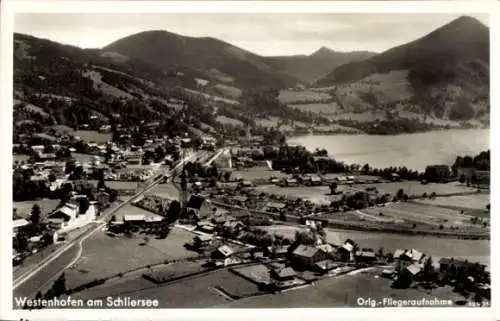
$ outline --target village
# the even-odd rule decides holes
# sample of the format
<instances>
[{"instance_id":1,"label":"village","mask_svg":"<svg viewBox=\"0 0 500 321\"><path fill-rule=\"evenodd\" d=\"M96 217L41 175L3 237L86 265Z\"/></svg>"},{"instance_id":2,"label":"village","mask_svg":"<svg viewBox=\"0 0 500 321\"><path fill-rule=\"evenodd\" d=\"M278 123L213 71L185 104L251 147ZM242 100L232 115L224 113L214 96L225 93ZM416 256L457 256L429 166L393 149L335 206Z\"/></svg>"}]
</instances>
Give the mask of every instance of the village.
<instances>
[{"instance_id":1,"label":"village","mask_svg":"<svg viewBox=\"0 0 500 321\"><path fill-rule=\"evenodd\" d=\"M389 250L381 246L360 246L353 237L331 242L327 233L332 227L353 230L480 239L489 233L488 203L483 210L453 209L432 205L436 199L460 197L485 199L483 189L489 184L475 172L456 171L460 182L450 182L451 172L415 174L402 168L377 170L334 163L321 149L314 152L312 162L289 164L280 161L279 153L294 153L299 160L302 147L265 147L266 156L258 153L262 140L254 137L242 148L231 146L217 149L214 139L203 137L201 145L194 149L188 136L154 140L146 138L144 148L121 148L111 143L98 145L82 143L92 157L90 162L41 160L41 147L32 148L33 161L15 162L15 169L34 174L29 179L48 183L41 195L60 199L52 211L33 204L30 214L14 220L14 262L21 274L45 251L86 239L86 247L70 267L44 281L37 289L25 293L38 297L56 297L68 295L90 297L107 292L114 294L115 284L124 279L143 287L143 294L156 285L168 290L170 283L189 284L191 279L211 275L211 294L230 302L250 297L316 286L324 280L370 274L390 285L387 290L401 294L410 289L432 293L461 305L471 302L481 305L490 300L490 274L485 264L447 256L434 257L414 247ZM224 286L230 279L245 290L252 283L253 290L234 294ZM172 146L173 153L155 153L162 145ZM113 259L102 268L99 263L103 255ZM127 158L131 149L135 149L135 157ZM117 253L109 252L118 247L124 248ZM136 254L141 259L131 264ZM208 304L215 304L219 301L210 299Z\"/></svg>"}]
</instances>

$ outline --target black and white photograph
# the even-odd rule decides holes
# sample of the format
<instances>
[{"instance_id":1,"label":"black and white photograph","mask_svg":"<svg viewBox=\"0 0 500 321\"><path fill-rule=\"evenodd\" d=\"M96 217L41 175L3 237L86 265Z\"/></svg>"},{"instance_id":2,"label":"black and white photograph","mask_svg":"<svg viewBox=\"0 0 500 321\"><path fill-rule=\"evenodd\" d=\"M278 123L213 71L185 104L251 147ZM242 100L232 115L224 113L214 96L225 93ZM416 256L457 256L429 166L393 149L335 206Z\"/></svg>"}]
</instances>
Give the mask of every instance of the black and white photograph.
<instances>
[{"instance_id":1,"label":"black and white photograph","mask_svg":"<svg viewBox=\"0 0 500 321\"><path fill-rule=\"evenodd\" d=\"M490 12L454 11L400 12L334 12L267 12L264 4L260 12L166 12L108 12L16 12L11 15L12 31L7 55L12 57L9 105L2 105L11 127L1 129L7 141L5 173L12 178L12 194L4 187L12 205L1 203L4 214L12 209L12 254L11 309L18 312L42 313L48 310L173 309L404 308L491 308L490 93ZM3 215L3 238L9 243L10 227L7 215ZM2 252L2 261L7 263L7 252Z\"/></svg>"}]
</instances>

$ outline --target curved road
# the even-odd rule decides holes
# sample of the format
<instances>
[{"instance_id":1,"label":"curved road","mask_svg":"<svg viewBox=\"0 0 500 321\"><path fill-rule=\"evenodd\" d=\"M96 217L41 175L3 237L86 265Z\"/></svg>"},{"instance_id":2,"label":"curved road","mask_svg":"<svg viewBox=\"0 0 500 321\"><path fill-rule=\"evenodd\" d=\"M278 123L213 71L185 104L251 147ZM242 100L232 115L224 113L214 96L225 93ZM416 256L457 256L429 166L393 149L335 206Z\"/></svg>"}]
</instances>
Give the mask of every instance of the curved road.
<instances>
[{"instance_id":1,"label":"curved road","mask_svg":"<svg viewBox=\"0 0 500 321\"><path fill-rule=\"evenodd\" d=\"M150 190L163 181L164 174L152 182L145 188L128 199L109 210L97 221L93 223L95 226L91 228L49 255L45 258L36 266L32 269L17 277L13 283L13 293L14 297L22 297L20 296L32 297L45 285L52 280L59 276L60 273L77 259L82 250L82 244L85 239L103 227L106 223L106 218L114 213L137 198ZM165 173L165 176L173 175L182 167L183 161L171 170ZM196 157L198 153L192 153L184 159L184 163Z\"/></svg>"}]
</instances>

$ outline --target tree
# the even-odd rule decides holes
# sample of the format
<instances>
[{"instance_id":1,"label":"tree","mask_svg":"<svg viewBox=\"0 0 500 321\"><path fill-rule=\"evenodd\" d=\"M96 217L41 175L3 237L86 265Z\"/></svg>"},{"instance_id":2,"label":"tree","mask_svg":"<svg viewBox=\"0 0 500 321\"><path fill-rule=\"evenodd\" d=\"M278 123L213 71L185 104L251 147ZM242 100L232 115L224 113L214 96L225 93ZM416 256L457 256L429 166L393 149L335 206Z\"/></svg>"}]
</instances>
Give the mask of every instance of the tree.
<instances>
[{"instance_id":1,"label":"tree","mask_svg":"<svg viewBox=\"0 0 500 321\"><path fill-rule=\"evenodd\" d=\"M56 177L54 173L50 173L48 177L49 182L54 182L56 181Z\"/></svg>"},{"instance_id":2,"label":"tree","mask_svg":"<svg viewBox=\"0 0 500 321\"><path fill-rule=\"evenodd\" d=\"M401 187L401 189L399 189L396 196L398 200L399 198L399 200L402 199L404 196L404 191Z\"/></svg>"},{"instance_id":3,"label":"tree","mask_svg":"<svg viewBox=\"0 0 500 321\"><path fill-rule=\"evenodd\" d=\"M286 216L282 211L279 216L279 220L282 221L286 221Z\"/></svg>"},{"instance_id":4,"label":"tree","mask_svg":"<svg viewBox=\"0 0 500 321\"><path fill-rule=\"evenodd\" d=\"M466 180L466 178L464 174L462 174L459 178L459 182L462 184L464 184Z\"/></svg>"},{"instance_id":5,"label":"tree","mask_svg":"<svg viewBox=\"0 0 500 321\"><path fill-rule=\"evenodd\" d=\"M79 213L81 214L85 214L89 208L90 207L90 203L87 197L81 197L79 200L79 208L80 206Z\"/></svg>"},{"instance_id":6,"label":"tree","mask_svg":"<svg viewBox=\"0 0 500 321\"><path fill-rule=\"evenodd\" d=\"M40 222L41 210L39 205L38 204L34 204L31 211L30 220L33 225L38 226Z\"/></svg>"},{"instance_id":7,"label":"tree","mask_svg":"<svg viewBox=\"0 0 500 321\"><path fill-rule=\"evenodd\" d=\"M20 231L16 234L14 241L13 247L19 252L23 252L27 250L28 248L28 238L26 234L24 232Z\"/></svg>"},{"instance_id":8,"label":"tree","mask_svg":"<svg viewBox=\"0 0 500 321\"><path fill-rule=\"evenodd\" d=\"M487 211L489 212L490 210L490 204L489 202L486 206Z\"/></svg>"},{"instance_id":9,"label":"tree","mask_svg":"<svg viewBox=\"0 0 500 321\"><path fill-rule=\"evenodd\" d=\"M329 185L330 191L330 192L333 196L336 192L336 190L338 186L336 182L334 182Z\"/></svg>"},{"instance_id":10,"label":"tree","mask_svg":"<svg viewBox=\"0 0 500 321\"><path fill-rule=\"evenodd\" d=\"M230 181L231 173L232 172L227 171L229 172L225 172L224 175L224 179L227 183L228 182Z\"/></svg>"},{"instance_id":11,"label":"tree","mask_svg":"<svg viewBox=\"0 0 500 321\"><path fill-rule=\"evenodd\" d=\"M173 201L172 201L168 209L166 214L167 220L167 222L172 223L176 221L180 216L182 209L182 207L179 201L175 200Z\"/></svg>"},{"instance_id":12,"label":"tree","mask_svg":"<svg viewBox=\"0 0 500 321\"><path fill-rule=\"evenodd\" d=\"M380 247L378 250L377 255L378 253L379 258L383 258L384 256L384 247Z\"/></svg>"},{"instance_id":13,"label":"tree","mask_svg":"<svg viewBox=\"0 0 500 321\"><path fill-rule=\"evenodd\" d=\"M98 183L97 188L100 189L104 189L106 188L105 183L105 177L104 172L101 168L98 173Z\"/></svg>"},{"instance_id":14,"label":"tree","mask_svg":"<svg viewBox=\"0 0 500 321\"><path fill-rule=\"evenodd\" d=\"M423 271L423 275L426 281L434 281L435 279L435 269L434 269L432 257L428 257L426 261L424 262Z\"/></svg>"}]
</instances>

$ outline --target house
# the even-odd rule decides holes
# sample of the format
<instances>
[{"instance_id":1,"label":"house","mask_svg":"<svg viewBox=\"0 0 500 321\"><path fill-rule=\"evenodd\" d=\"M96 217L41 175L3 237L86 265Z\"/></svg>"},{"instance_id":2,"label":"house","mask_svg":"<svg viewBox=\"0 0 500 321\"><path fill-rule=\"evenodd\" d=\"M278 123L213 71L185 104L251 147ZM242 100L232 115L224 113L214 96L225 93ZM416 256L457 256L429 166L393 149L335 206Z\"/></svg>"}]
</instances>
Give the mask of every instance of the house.
<instances>
[{"instance_id":1,"label":"house","mask_svg":"<svg viewBox=\"0 0 500 321\"><path fill-rule=\"evenodd\" d=\"M23 218L19 218L21 219L17 219L13 220L13 236L16 236L18 232L30 224L31 223L27 220Z\"/></svg>"},{"instance_id":2,"label":"house","mask_svg":"<svg viewBox=\"0 0 500 321\"><path fill-rule=\"evenodd\" d=\"M288 252L289 246L281 245L283 246L269 246L264 248L264 255L275 258L284 257L286 256Z\"/></svg>"},{"instance_id":3,"label":"house","mask_svg":"<svg viewBox=\"0 0 500 321\"><path fill-rule=\"evenodd\" d=\"M396 282L397 286L401 288L406 288L410 286L414 281L418 281L422 274L422 269L420 265L418 264L412 264L408 266L407 266L399 272Z\"/></svg>"},{"instance_id":4,"label":"house","mask_svg":"<svg viewBox=\"0 0 500 321\"><path fill-rule=\"evenodd\" d=\"M330 254L316 247L307 245L299 245L292 253L292 261L298 266L302 268L310 268L314 267L315 263L321 261L325 260L330 258Z\"/></svg>"},{"instance_id":5,"label":"house","mask_svg":"<svg viewBox=\"0 0 500 321\"><path fill-rule=\"evenodd\" d=\"M322 260L324 261L320 261L315 264L315 269L322 273L325 273L334 269L335 269L342 265L332 260Z\"/></svg>"},{"instance_id":6,"label":"house","mask_svg":"<svg viewBox=\"0 0 500 321\"><path fill-rule=\"evenodd\" d=\"M354 242L350 240L346 240L342 246L338 248L338 253L340 260L346 262L353 261L354 257Z\"/></svg>"},{"instance_id":7,"label":"house","mask_svg":"<svg viewBox=\"0 0 500 321\"><path fill-rule=\"evenodd\" d=\"M425 256L423 253L416 250L415 249L405 250L397 249L393 255L393 257L395 265L395 271L399 271L410 265L414 263L421 264L423 261Z\"/></svg>"},{"instance_id":8,"label":"house","mask_svg":"<svg viewBox=\"0 0 500 321\"><path fill-rule=\"evenodd\" d=\"M186 205L186 211L190 217L192 215L197 217L198 219L205 218L209 216L212 210L212 207L210 203L206 198L199 195L192 195L188 201Z\"/></svg>"},{"instance_id":9,"label":"house","mask_svg":"<svg viewBox=\"0 0 500 321\"><path fill-rule=\"evenodd\" d=\"M376 255L373 251L363 250L355 253L355 256L356 262L369 263L373 263L377 260Z\"/></svg>"},{"instance_id":10,"label":"house","mask_svg":"<svg viewBox=\"0 0 500 321\"><path fill-rule=\"evenodd\" d=\"M211 256L213 260L214 259L225 259L231 257L235 252L232 248L227 245L222 245L213 252Z\"/></svg>"},{"instance_id":11,"label":"house","mask_svg":"<svg viewBox=\"0 0 500 321\"><path fill-rule=\"evenodd\" d=\"M98 202L89 202L89 205L85 212L82 213L83 208L82 205L74 203L74 201L70 201L65 204L61 207L57 209L51 214L48 217L47 221L53 225L59 232L66 232L78 228L82 227L90 223L95 220L98 210L96 204Z\"/></svg>"},{"instance_id":12,"label":"house","mask_svg":"<svg viewBox=\"0 0 500 321\"><path fill-rule=\"evenodd\" d=\"M290 286L294 284L295 284L297 273L294 269L290 267L286 267L286 268L275 269L271 269L270 272L270 278L273 283L278 287L283 287Z\"/></svg>"},{"instance_id":13,"label":"house","mask_svg":"<svg viewBox=\"0 0 500 321\"><path fill-rule=\"evenodd\" d=\"M195 236L193 240L193 244L195 247L196 248L204 247L210 245L212 241L212 236L210 235L205 234L202 234Z\"/></svg>"},{"instance_id":14,"label":"house","mask_svg":"<svg viewBox=\"0 0 500 321\"><path fill-rule=\"evenodd\" d=\"M267 202L265 205L265 209L264 211L273 213L280 212L286 207L286 204L277 202Z\"/></svg>"}]
</instances>

